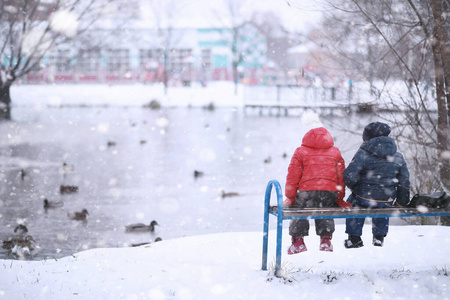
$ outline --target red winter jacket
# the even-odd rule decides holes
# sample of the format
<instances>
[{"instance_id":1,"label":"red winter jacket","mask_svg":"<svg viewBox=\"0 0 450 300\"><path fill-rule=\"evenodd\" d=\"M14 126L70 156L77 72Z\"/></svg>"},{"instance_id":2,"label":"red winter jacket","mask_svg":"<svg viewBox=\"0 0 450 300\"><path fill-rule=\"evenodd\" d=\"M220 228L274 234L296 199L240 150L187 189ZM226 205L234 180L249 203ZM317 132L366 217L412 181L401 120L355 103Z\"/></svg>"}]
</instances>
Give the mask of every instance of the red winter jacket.
<instances>
[{"instance_id":1,"label":"red winter jacket","mask_svg":"<svg viewBox=\"0 0 450 300\"><path fill-rule=\"evenodd\" d=\"M315 190L334 191L338 192L338 198L343 199L345 195L345 186L343 178L343 172L345 168L345 163L338 148L334 146L333 138L326 128L320 127L308 131L303 138L301 147L296 149L289 166L286 180L285 193L286 197L292 200L296 198L297 190L302 191L311 191Z\"/></svg>"}]
</instances>

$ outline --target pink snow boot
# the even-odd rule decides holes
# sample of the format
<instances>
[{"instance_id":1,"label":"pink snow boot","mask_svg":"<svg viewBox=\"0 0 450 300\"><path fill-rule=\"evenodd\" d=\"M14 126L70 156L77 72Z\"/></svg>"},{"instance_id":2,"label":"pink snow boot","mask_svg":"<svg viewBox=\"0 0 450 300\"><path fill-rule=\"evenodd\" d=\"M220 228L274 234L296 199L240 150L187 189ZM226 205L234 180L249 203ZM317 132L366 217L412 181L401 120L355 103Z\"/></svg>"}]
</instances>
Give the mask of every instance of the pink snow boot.
<instances>
[{"instance_id":1,"label":"pink snow boot","mask_svg":"<svg viewBox=\"0 0 450 300\"><path fill-rule=\"evenodd\" d=\"M289 255L296 254L298 253L307 251L307 249L302 236L292 236L292 245L289 247L288 252Z\"/></svg>"},{"instance_id":2,"label":"pink snow boot","mask_svg":"<svg viewBox=\"0 0 450 300\"><path fill-rule=\"evenodd\" d=\"M331 243L331 241L332 235L325 235L320 237L320 245L319 249L320 251L333 252L333 247Z\"/></svg>"}]
</instances>

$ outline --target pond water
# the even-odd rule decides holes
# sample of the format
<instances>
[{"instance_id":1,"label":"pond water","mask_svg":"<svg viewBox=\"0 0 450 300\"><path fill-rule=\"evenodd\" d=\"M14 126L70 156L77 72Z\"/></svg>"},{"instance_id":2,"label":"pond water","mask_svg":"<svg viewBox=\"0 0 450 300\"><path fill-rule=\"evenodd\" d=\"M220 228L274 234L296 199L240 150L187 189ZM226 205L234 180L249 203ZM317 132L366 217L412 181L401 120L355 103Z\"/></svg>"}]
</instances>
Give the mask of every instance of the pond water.
<instances>
[{"instance_id":1,"label":"pond water","mask_svg":"<svg viewBox=\"0 0 450 300\"><path fill-rule=\"evenodd\" d=\"M46 107L34 108L18 107L13 110L13 122L0 122L0 239L5 240L14 235L13 230L17 224L25 224L39 247L35 250L32 259L58 258L91 248L104 247L126 247L136 243L151 242L157 237L168 239L201 234L240 231L262 231L264 190L269 180L278 179L283 187L290 157L308 128L299 113L297 117L276 117L245 114L239 109L225 108L212 110L181 108L170 108L154 111L138 107L70 107L58 108ZM360 145L362 128L370 121L371 116L349 115L343 113L339 115L325 114L320 119L333 135L347 163ZM154 233L126 233L124 225L140 222L149 224L153 219L159 223ZM67 213L88 209L87 222L70 220ZM44 210L42 201L46 199L63 203L62 207ZM73 185L78 187L78 193L60 194L60 185ZM237 197L221 198L222 191L239 193ZM64 162L74 167L69 173L61 172ZM9 258L7 250L0 249L0 258ZM204 175L196 178L193 173L200 170ZM25 177L21 177L21 170L25 171Z\"/></svg>"}]
</instances>

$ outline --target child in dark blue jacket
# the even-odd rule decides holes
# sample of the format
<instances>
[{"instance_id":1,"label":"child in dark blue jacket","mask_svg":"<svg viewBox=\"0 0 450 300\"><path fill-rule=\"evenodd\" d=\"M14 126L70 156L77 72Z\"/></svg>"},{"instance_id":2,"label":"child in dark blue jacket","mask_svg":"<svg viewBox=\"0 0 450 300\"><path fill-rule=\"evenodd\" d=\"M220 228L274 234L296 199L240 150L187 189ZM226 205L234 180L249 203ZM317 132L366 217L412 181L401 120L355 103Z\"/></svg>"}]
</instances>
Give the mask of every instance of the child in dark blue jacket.
<instances>
[{"instance_id":1,"label":"child in dark blue jacket","mask_svg":"<svg viewBox=\"0 0 450 300\"><path fill-rule=\"evenodd\" d=\"M377 207L379 208L391 206L395 204L403 206L409 203L410 189L409 172L405 161L401 153L397 152L397 147L393 139L388 136L391 132L389 125L379 122L374 122L369 124L364 128L363 135L364 142L359 149L348 166L343 173L346 186L349 187L352 192L347 201L351 203L353 207ZM350 237L344 242L345 248L358 248L364 246L361 237L365 218L357 218L353 219L346 219L346 232ZM389 227L389 218L372 218L373 245L378 246L382 246Z\"/></svg>"}]
</instances>

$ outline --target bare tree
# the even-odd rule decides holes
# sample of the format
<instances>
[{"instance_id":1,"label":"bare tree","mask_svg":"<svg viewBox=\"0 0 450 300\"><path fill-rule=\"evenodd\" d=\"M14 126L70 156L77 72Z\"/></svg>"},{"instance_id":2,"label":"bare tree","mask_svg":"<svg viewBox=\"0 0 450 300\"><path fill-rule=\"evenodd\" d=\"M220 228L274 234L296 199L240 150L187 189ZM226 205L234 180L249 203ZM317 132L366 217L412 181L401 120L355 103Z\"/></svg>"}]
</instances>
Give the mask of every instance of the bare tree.
<instances>
[{"instance_id":1,"label":"bare tree","mask_svg":"<svg viewBox=\"0 0 450 300\"><path fill-rule=\"evenodd\" d=\"M244 0L222 0L223 9L213 11L221 25L224 29L223 34L227 41L230 48L231 56L231 60L232 74L235 87L235 94L237 94L238 83L241 76L240 68L245 60L247 54L251 53L251 48L256 46L241 38L250 30L257 30L258 28L253 26L252 21L252 16L241 13L243 8L249 2Z\"/></svg>"},{"instance_id":2,"label":"bare tree","mask_svg":"<svg viewBox=\"0 0 450 300\"><path fill-rule=\"evenodd\" d=\"M183 6L184 4L179 1L173 0L162 1L152 0L151 3L155 25L156 33L158 39L157 44L162 53L163 79L165 94L167 94L169 82L169 78L172 72L170 65L171 52L178 44L181 38L180 34L176 34L176 24L181 15Z\"/></svg>"},{"instance_id":3,"label":"bare tree","mask_svg":"<svg viewBox=\"0 0 450 300\"><path fill-rule=\"evenodd\" d=\"M328 55L341 64L342 70L348 74L356 75L370 83L373 97L382 108L382 99L390 99L389 107L393 108L391 115L385 112L377 116L387 120L394 126L400 145L413 163L412 167L416 174L413 186L413 192L430 192L436 189L450 190L449 114L450 110L450 67L449 34L447 16L449 12L449 1L434 1L410 0L404 2L384 0L378 1L353 0L349 1L329 0L328 16L321 31L328 34L316 33L316 40L322 49L327 49ZM403 82L402 91L395 92L393 82ZM442 223L449 224L449 218L442 218ZM433 84L436 91L431 92Z\"/></svg>"},{"instance_id":4,"label":"bare tree","mask_svg":"<svg viewBox=\"0 0 450 300\"><path fill-rule=\"evenodd\" d=\"M74 41L97 21L102 19L110 13L114 3L123 0L55 0L51 1L31 0L3 0L0 5L0 102L1 106L0 113L0 118L10 119L11 100L10 89L16 80L35 70L39 69L43 58L54 48Z\"/></svg>"},{"instance_id":5,"label":"bare tree","mask_svg":"<svg viewBox=\"0 0 450 300\"><path fill-rule=\"evenodd\" d=\"M251 22L259 31L265 37L267 45L267 59L277 64L278 68L286 72L289 69L293 67L289 65L289 61L287 54L288 49L302 42L303 38L303 34L291 31L284 27L280 16L271 11L259 12L258 11L253 13L251 20Z\"/></svg>"}]
</instances>

